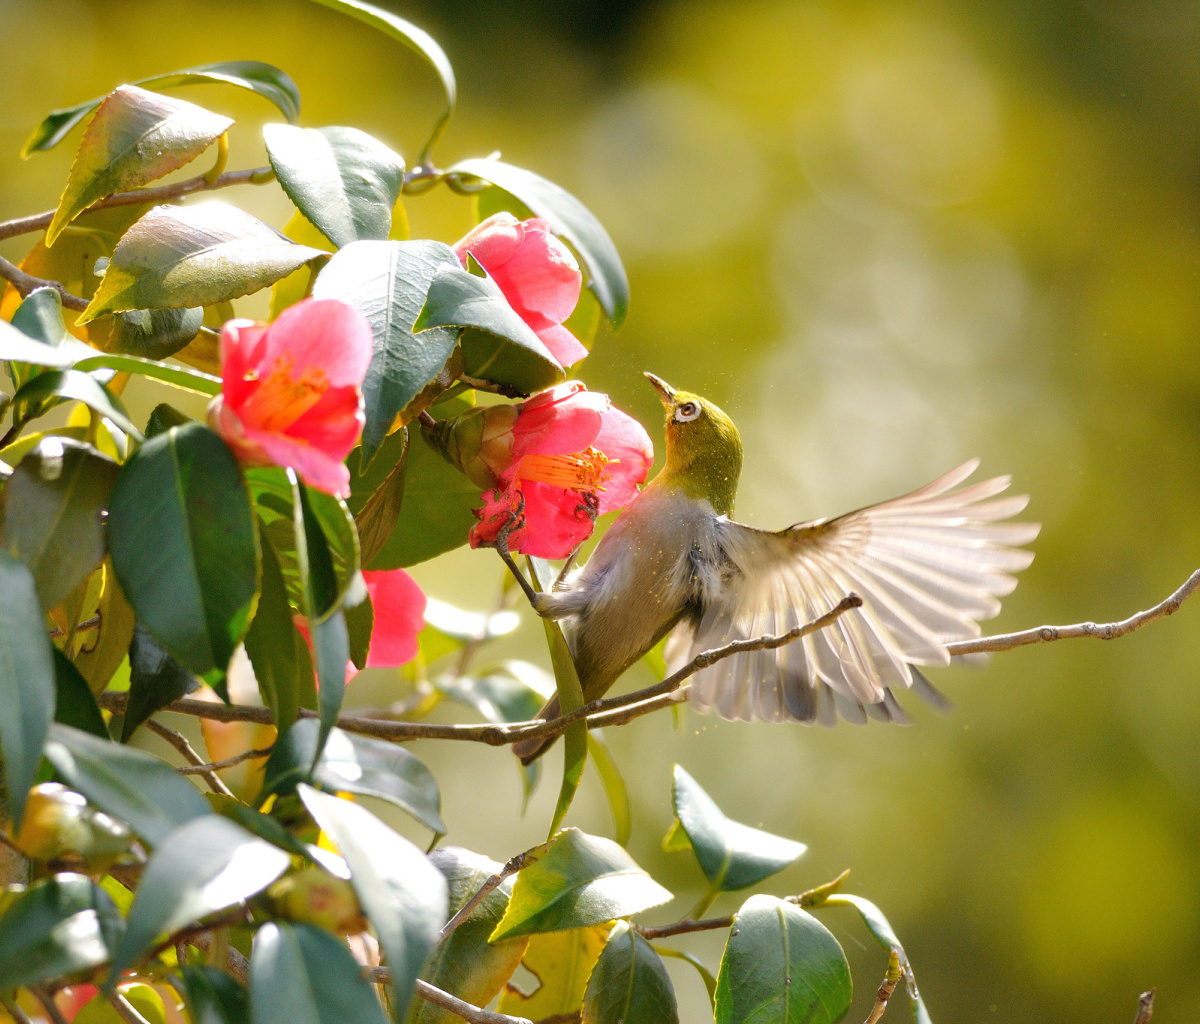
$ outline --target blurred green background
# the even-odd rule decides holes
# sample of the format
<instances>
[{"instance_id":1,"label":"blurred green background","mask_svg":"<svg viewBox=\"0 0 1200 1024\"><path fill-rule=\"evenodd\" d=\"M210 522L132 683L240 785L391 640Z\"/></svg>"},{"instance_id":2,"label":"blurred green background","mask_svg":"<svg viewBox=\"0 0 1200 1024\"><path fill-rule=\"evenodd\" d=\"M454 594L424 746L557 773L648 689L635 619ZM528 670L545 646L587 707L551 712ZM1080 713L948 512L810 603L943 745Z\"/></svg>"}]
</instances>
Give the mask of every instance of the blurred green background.
<instances>
[{"instance_id":1,"label":"blurred green background","mask_svg":"<svg viewBox=\"0 0 1200 1024\"><path fill-rule=\"evenodd\" d=\"M659 407L640 370L713 397L737 419L748 448L738 516L771 527L892 496L978 453L985 473L1011 472L1043 527L1036 558L994 628L1117 618L1162 599L1200 562L1200 404L1200 119L1200 5L1192 0L640 2L411 0L397 9L431 31L446 48L460 77L461 107L439 150L443 162L493 151L562 183L588 203L609 229L629 269L634 299L626 328L600 340L581 377L644 420L660 444ZM670 819L670 766L680 761L734 817L807 842L811 851L770 885L775 894L798 892L852 867L849 889L881 904L904 939L935 1022L1128 1022L1141 989L1159 986L1156 1022L1195 1021L1200 992L1193 954L1200 940L1200 689L1195 660L1200 606L1179 615L1111 645L1081 640L999 654L985 670L953 669L932 674L958 706L948 717L913 704L915 728L742 725L661 713L609 734L634 796L633 854L680 897L653 920L681 915L699 894L701 874L687 856L659 850ZM220 0L1 0L0 218L40 211L55 204L78 138L22 164L16 152L42 114L140 77L210 60L259 58L285 68L301 86L304 125L355 124L413 158L440 105L435 79L411 54L361 25L303 0L237 3ZM522 819L520 778L505 750L428 743L417 748L441 780L450 841L502 858L544 838L561 755ZM493 554L461 550L413 570L429 595L479 610L492 606L503 575ZM237 117L230 167L264 163L257 126L277 115L258 97L206 86L176 94ZM845 910L824 915L851 955L858 992L850 1019L862 1019L883 971L883 956ZM414 233L454 241L472 224L471 203L442 190L407 202ZM611 835L605 796L591 770L568 822ZM282 228L292 208L274 185L222 194ZM702 987L690 968L672 963L685 1022L710 1020ZM530 617L494 654L546 662L541 627ZM721 945L711 934L686 942L716 969ZM139 416L164 397L150 385L129 397ZM385 685L365 678L358 699L377 701ZM0 244L16 260L35 239ZM259 297L237 304L250 315L266 312ZM466 720L471 713L447 705L436 715ZM639 668L621 686L650 681Z\"/></svg>"}]
</instances>

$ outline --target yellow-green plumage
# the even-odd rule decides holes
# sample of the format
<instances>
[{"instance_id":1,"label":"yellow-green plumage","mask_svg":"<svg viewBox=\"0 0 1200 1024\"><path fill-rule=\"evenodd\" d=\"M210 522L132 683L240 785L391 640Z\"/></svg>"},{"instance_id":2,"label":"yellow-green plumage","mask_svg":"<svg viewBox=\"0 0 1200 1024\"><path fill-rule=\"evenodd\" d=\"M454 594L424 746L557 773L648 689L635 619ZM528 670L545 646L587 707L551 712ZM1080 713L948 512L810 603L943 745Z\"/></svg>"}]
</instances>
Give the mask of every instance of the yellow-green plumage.
<instances>
[{"instance_id":1,"label":"yellow-green plumage","mask_svg":"<svg viewBox=\"0 0 1200 1024\"><path fill-rule=\"evenodd\" d=\"M832 627L776 650L747 652L724 660L692 677L687 697L699 711L714 709L729 719L834 723L838 715L853 722L906 720L892 690L913 687L935 702L940 699L914 665L948 663L946 643L980 634L977 620L997 614L1000 596L1016 587L1011 572L1028 566L1033 554L1015 548L1037 536L1037 524L1000 523L1023 509L1026 497L994 498L1009 485L1003 477L956 489L976 467L970 462L911 494L831 520L802 523L779 532L762 531L731 521L743 447L736 427L721 409L697 395L676 391L649 373L667 408L665 467L616 520L585 565L567 579L562 589L536 596L537 612L562 621L587 702L601 697L620 675L668 633L669 668L679 667L697 653L735 640L782 633L827 612L852 590L863 598L863 607L842 616ZM526 764L537 757L554 741L532 740L513 746ZM541 714L557 715L556 699Z\"/></svg>"}]
</instances>

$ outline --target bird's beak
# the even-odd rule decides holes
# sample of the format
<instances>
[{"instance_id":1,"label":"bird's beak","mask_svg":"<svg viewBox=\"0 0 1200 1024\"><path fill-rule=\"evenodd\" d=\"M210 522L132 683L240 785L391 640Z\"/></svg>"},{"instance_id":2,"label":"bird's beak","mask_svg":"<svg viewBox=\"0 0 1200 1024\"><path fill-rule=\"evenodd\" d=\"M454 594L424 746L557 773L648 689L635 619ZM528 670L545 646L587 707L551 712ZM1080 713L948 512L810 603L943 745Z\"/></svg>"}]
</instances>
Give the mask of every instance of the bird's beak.
<instances>
[{"instance_id":1,"label":"bird's beak","mask_svg":"<svg viewBox=\"0 0 1200 1024\"><path fill-rule=\"evenodd\" d=\"M663 402L666 407L670 408L673 404L676 392L677 391L660 378L648 371L643 374L658 391Z\"/></svg>"}]
</instances>

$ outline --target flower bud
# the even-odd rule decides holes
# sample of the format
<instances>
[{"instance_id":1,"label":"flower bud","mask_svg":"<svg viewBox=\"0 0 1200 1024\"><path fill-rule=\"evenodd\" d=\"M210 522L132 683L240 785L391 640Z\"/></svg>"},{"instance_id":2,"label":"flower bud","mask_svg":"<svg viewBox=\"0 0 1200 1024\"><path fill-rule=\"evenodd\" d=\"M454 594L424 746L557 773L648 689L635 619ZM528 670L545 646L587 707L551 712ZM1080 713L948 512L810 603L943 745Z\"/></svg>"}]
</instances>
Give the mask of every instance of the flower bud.
<instances>
[{"instance_id":1,"label":"flower bud","mask_svg":"<svg viewBox=\"0 0 1200 1024\"><path fill-rule=\"evenodd\" d=\"M368 926L351 884L318 867L309 867L282 878L269 889L267 895L273 902L276 912L289 920L312 924L338 934L356 934L365 930Z\"/></svg>"},{"instance_id":2,"label":"flower bud","mask_svg":"<svg viewBox=\"0 0 1200 1024\"><path fill-rule=\"evenodd\" d=\"M41 861L53 860L69 853L78 855L97 867L110 864L130 849L133 837L128 827L104 813L91 809L82 795L56 783L42 783L30 790L20 831L14 838L11 822L8 827L8 833L13 845L29 858Z\"/></svg>"},{"instance_id":3,"label":"flower bud","mask_svg":"<svg viewBox=\"0 0 1200 1024\"><path fill-rule=\"evenodd\" d=\"M474 409L440 425L438 440L446 457L483 490L498 486L500 476L512 463L514 432L522 406L501 404Z\"/></svg>"}]
</instances>

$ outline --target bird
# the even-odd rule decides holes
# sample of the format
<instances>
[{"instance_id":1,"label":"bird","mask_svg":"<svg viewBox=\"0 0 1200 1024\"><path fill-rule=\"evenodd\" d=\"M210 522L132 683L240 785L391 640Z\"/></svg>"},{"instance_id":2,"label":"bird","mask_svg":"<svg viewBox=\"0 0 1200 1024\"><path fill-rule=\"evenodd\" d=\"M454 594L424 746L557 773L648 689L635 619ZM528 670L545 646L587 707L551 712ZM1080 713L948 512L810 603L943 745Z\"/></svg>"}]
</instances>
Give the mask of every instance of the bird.
<instances>
[{"instance_id":1,"label":"bird","mask_svg":"<svg viewBox=\"0 0 1200 1024\"><path fill-rule=\"evenodd\" d=\"M688 680L687 699L698 712L714 711L727 720L834 724L840 718L859 725L870 719L906 724L910 721L894 694L909 688L940 708L949 704L917 667L950 663L947 644L981 635L979 622L999 614L1000 600L1016 587L1015 573L1032 563L1033 553L1021 547L1036 538L1040 524L1007 521L1027 507L1026 495L998 497L1011 483L1007 475L964 485L980 464L974 458L908 494L835 517L802 522L779 531L764 530L731 519L744 452L734 421L711 401L645 373L665 406L666 464L614 521L585 564L566 573L549 592L526 591L538 615L559 620L575 663L585 703L601 698L624 672L666 637L668 672L683 666L698 654L735 641L783 633L827 613L852 591L863 601L828 627L784 646L736 654L699 671ZM519 740L512 748L527 766L553 745L554 737ZM538 714L542 720L559 715L556 695Z\"/></svg>"}]
</instances>

